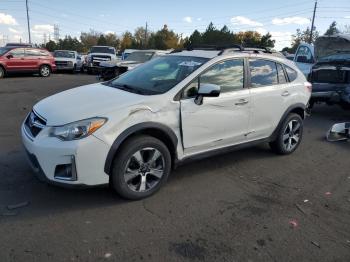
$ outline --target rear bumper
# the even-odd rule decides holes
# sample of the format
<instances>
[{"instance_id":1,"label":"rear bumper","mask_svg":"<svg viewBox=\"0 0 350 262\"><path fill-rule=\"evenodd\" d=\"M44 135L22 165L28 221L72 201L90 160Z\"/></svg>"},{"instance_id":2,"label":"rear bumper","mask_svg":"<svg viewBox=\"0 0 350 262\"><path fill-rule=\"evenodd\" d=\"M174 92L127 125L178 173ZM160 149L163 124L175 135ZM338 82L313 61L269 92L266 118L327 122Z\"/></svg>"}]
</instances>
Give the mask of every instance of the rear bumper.
<instances>
[{"instance_id":1,"label":"rear bumper","mask_svg":"<svg viewBox=\"0 0 350 262\"><path fill-rule=\"evenodd\" d=\"M311 97L311 100L316 102L317 101L321 101L335 103L344 103L342 102L350 103L350 84L337 84L317 83L313 83L313 89Z\"/></svg>"}]
</instances>

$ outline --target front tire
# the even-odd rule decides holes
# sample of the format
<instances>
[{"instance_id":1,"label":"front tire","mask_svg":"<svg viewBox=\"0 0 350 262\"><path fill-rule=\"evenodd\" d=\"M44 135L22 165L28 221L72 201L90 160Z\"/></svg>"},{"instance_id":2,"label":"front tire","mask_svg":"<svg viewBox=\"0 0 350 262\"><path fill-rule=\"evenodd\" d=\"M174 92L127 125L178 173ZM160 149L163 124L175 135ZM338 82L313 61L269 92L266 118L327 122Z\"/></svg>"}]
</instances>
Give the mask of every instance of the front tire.
<instances>
[{"instance_id":1,"label":"front tire","mask_svg":"<svg viewBox=\"0 0 350 262\"><path fill-rule=\"evenodd\" d=\"M170 173L171 169L171 156L169 150L163 142L151 136L138 136L125 142L115 159L113 165L113 169L111 177L111 184L113 188L118 194L124 198L132 200L139 200L150 196L159 190L161 186L165 184Z\"/></svg>"},{"instance_id":2,"label":"front tire","mask_svg":"<svg viewBox=\"0 0 350 262\"><path fill-rule=\"evenodd\" d=\"M39 70L39 73L41 77L49 77L51 73L51 68L47 65L42 65Z\"/></svg>"},{"instance_id":3,"label":"front tire","mask_svg":"<svg viewBox=\"0 0 350 262\"><path fill-rule=\"evenodd\" d=\"M287 116L283 123L278 131L277 137L275 141L269 143L272 150L278 154L285 155L291 154L297 149L301 142L303 134L303 119L298 114L292 113Z\"/></svg>"}]
</instances>

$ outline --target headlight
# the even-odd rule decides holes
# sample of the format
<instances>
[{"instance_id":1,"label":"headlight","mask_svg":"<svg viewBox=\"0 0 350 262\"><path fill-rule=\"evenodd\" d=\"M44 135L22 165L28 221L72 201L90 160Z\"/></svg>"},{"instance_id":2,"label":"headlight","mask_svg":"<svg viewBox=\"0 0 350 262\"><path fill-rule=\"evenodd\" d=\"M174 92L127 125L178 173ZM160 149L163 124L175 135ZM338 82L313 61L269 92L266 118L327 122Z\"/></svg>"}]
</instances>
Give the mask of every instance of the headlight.
<instances>
[{"instance_id":1,"label":"headlight","mask_svg":"<svg viewBox=\"0 0 350 262\"><path fill-rule=\"evenodd\" d=\"M88 119L75 122L63 126L53 127L51 128L50 135L52 137L56 137L64 141L70 141L84 138L90 135L100 128L101 127L107 122L107 118L90 118L92 119Z\"/></svg>"},{"instance_id":2,"label":"headlight","mask_svg":"<svg viewBox=\"0 0 350 262\"><path fill-rule=\"evenodd\" d=\"M73 62L72 61L68 61L68 65L71 66L73 65Z\"/></svg>"}]
</instances>

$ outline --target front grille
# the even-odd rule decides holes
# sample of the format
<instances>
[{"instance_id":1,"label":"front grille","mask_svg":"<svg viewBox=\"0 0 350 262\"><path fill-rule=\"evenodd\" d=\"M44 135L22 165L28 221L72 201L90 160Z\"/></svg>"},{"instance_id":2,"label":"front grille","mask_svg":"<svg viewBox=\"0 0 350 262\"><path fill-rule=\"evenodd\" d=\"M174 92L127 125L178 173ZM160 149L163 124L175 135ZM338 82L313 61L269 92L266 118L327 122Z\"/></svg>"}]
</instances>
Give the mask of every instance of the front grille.
<instances>
[{"instance_id":1,"label":"front grille","mask_svg":"<svg viewBox=\"0 0 350 262\"><path fill-rule=\"evenodd\" d=\"M96 62L106 61L110 61L111 59L111 57L110 56L96 55L94 56L92 56L92 61L98 61Z\"/></svg>"},{"instance_id":2,"label":"front grille","mask_svg":"<svg viewBox=\"0 0 350 262\"><path fill-rule=\"evenodd\" d=\"M32 137L36 137L40 132L46 125L46 121L45 119L41 117L33 111L28 115L28 116L25 122L25 126L26 130Z\"/></svg>"},{"instance_id":3,"label":"front grille","mask_svg":"<svg viewBox=\"0 0 350 262\"><path fill-rule=\"evenodd\" d=\"M68 62L66 61L55 61L56 66L67 66L68 64Z\"/></svg>"},{"instance_id":4,"label":"front grille","mask_svg":"<svg viewBox=\"0 0 350 262\"><path fill-rule=\"evenodd\" d=\"M350 74L346 71L338 70L317 70L319 71L314 71L312 75L312 82L321 83L346 83L349 81L347 75Z\"/></svg>"}]
</instances>

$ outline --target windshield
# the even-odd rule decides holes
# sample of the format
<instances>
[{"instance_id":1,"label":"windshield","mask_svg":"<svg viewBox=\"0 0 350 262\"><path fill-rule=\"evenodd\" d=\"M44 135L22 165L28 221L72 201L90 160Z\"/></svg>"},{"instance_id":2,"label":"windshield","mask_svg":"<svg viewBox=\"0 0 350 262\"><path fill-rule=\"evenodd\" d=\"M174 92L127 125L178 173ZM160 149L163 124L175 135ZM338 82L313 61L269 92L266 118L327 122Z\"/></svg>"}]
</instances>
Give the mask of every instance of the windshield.
<instances>
[{"instance_id":1,"label":"windshield","mask_svg":"<svg viewBox=\"0 0 350 262\"><path fill-rule=\"evenodd\" d=\"M152 60L136 68L121 75L117 78L106 83L106 85L124 90L135 93L147 95L161 94L166 92L171 89L206 62L209 60L207 58L176 56L170 55L172 56L163 56Z\"/></svg>"},{"instance_id":2,"label":"windshield","mask_svg":"<svg viewBox=\"0 0 350 262\"><path fill-rule=\"evenodd\" d=\"M319 63L320 62L335 60L350 60L350 51L347 53L339 53L323 57L319 59Z\"/></svg>"},{"instance_id":3,"label":"windshield","mask_svg":"<svg viewBox=\"0 0 350 262\"><path fill-rule=\"evenodd\" d=\"M90 49L90 53L104 53L115 54L115 49L112 47L103 47L95 46L97 47L93 47Z\"/></svg>"},{"instance_id":4,"label":"windshield","mask_svg":"<svg viewBox=\"0 0 350 262\"><path fill-rule=\"evenodd\" d=\"M0 56L4 55L6 53L10 50L11 50L11 48L1 47L0 48Z\"/></svg>"},{"instance_id":5,"label":"windshield","mask_svg":"<svg viewBox=\"0 0 350 262\"><path fill-rule=\"evenodd\" d=\"M54 57L61 58L75 58L75 53L70 51L55 51L54 53Z\"/></svg>"},{"instance_id":6,"label":"windshield","mask_svg":"<svg viewBox=\"0 0 350 262\"><path fill-rule=\"evenodd\" d=\"M143 63L149 60L153 57L154 53L155 52L134 52L130 54L129 54L125 60L126 61L133 61L141 63Z\"/></svg>"}]
</instances>

